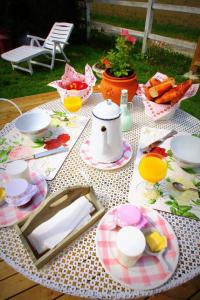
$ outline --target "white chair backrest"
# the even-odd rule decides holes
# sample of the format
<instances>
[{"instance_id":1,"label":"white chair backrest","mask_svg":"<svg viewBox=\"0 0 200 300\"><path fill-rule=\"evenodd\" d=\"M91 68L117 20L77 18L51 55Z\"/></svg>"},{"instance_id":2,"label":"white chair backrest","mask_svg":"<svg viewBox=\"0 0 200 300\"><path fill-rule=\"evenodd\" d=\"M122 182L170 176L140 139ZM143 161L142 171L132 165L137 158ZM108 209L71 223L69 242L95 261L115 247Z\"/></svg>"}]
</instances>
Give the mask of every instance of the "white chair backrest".
<instances>
[{"instance_id":1,"label":"white chair backrest","mask_svg":"<svg viewBox=\"0 0 200 300\"><path fill-rule=\"evenodd\" d=\"M64 22L60 23L56 22L53 26L43 45L44 48L46 49L53 50L54 45L53 40L57 40L63 42L67 42L70 36L74 25L71 23L66 23ZM64 44L60 44L62 49L66 46ZM57 46L57 50L59 51L59 49Z\"/></svg>"}]
</instances>

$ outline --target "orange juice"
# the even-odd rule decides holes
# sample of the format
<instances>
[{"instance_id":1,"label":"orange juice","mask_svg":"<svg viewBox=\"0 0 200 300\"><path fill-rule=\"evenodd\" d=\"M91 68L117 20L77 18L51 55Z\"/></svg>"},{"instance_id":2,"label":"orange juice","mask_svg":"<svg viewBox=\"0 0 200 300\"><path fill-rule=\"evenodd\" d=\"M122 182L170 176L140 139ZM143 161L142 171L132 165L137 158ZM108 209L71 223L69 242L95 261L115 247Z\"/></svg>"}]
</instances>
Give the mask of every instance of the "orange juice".
<instances>
[{"instance_id":1,"label":"orange juice","mask_svg":"<svg viewBox=\"0 0 200 300\"><path fill-rule=\"evenodd\" d=\"M81 108L82 104L82 99L80 97L76 96L68 96L70 97L66 97L64 100L64 105L66 109L70 112L75 112L79 110Z\"/></svg>"},{"instance_id":2,"label":"orange juice","mask_svg":"<svg viewBox=\"0 0 200 300\"><path fill-rule=\"evenodd\" d=\"M139 164L139 172L142 177L149 182L154 183L161 181L166 175L167 171L167 164L165 160L154 156L144 156L141 160Z\"/></svg>"}]
</instances>

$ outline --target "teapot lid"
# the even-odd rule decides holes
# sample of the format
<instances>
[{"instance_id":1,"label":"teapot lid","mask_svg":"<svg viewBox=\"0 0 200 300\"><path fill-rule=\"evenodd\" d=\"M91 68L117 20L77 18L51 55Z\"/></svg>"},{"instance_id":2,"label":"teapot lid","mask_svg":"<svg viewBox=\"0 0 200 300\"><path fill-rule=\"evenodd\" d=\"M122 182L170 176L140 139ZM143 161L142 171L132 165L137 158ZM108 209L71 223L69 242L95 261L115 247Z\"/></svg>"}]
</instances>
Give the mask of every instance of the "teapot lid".
<instances>
[{"instance_id":1,"label":"teapot lid","mask_svg":"<svg viewBox=\"0 0 200 300\"><path fill-rule=\"evenodd\" d=\"M110 99L108 99L96 105L93 110L93 115L98 118L104 120L112 120L118 118L120 115L120 107L116 104Z\"/></svg>"}]
</instances>

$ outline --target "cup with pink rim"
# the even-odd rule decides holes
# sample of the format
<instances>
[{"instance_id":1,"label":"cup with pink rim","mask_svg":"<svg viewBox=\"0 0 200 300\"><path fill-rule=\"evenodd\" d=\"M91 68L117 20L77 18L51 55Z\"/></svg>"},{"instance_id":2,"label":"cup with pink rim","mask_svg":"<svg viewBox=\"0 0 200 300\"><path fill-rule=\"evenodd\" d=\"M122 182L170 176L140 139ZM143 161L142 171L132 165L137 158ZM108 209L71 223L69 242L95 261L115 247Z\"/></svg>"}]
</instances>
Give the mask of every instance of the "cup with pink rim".
<instances>
[{"instance_id":1,"label":"cup with pink rim","mask_svg":"<svg viewBox=\"0 0 200 300\"><path fill-rule=\"evenodd\" d=\"M23 206L27 204L38 191L38 187L35 185L30 184L27 180L20 178L14 178L16 179L11 179L7 184L5 188L5 194L6 192L5 200L9 205L14 206Z\"/></svg>"}]
</instances>

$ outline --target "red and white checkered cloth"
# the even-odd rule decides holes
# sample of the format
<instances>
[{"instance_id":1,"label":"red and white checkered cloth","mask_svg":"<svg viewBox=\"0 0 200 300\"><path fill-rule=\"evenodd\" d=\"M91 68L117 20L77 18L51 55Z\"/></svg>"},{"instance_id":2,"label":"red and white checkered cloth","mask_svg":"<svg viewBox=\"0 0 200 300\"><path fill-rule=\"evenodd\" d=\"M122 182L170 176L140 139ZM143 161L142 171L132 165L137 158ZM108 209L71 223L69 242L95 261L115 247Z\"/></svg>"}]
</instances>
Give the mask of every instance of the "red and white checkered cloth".
<instances>
[{"instance_id":1,"label":"red and white checkered cloth","mask_svg":"<svg viewBox=\"0 0 200 300\"><path fill-rule=\"evenodd\" d=\"M106 272L110 274L113 279L130 288L141 290L146 290L155 288L163 284L171 277L175 270L178 262L179 254L179 249L176 236L172 228L166 220L156 211L151 208L144 206L138 206L138 207L149 222L146 228L156 230L167 237L168 243L168 247L164 254L164 257L170 265L172 270L170 273L166 273L161 263L157 257L151 256L145 253L132 268L127 268L121 265L118 261L116 254L116 236L119 229L110 230L106 229L106 220L110 221L111 216L115 213L116 208L114 208L104 215L97 228L96 239L96 246L97 254Z\"/></svg>"},{"instance_id":2,"label":"red and white checkered cloth","mask_svg":"<svg viewBox=\"0 0 200 300\"><path fill-rule=\"evenodd\" d=\"M0 207L0 227L6 227L14 224L24 219L32 212L36 209L45 198L47 194L47 185L46 180L37 173L33 172L29 175L31 175L32 183L37 185L38 189L38 192L34 195L30 204L26 207L21 208L19 207L10 206L6 203L4 202ZM0 177L0 181L4 186L8 180L8 178L6 174L1 172Z\"/></svg>"},{"instance_id":3,"label":"red and white checkered cloth","mask_svg":"<svg viewBox=\"0 0 200 300\"><path fill-rule=\"evenodd\" d=\"M122 157L118 160L112 163L103 163L95 161L91 155L89 147L90 143L90 141L88 138L81 146L80 151L80 155L84 162L85 162L89 165L97 169L106 170L112 170L120 168L127 164L130 160L132 156L132 149L129 143L125 140L123 140L123 152Z\"/></svg>"}]
</instances>

